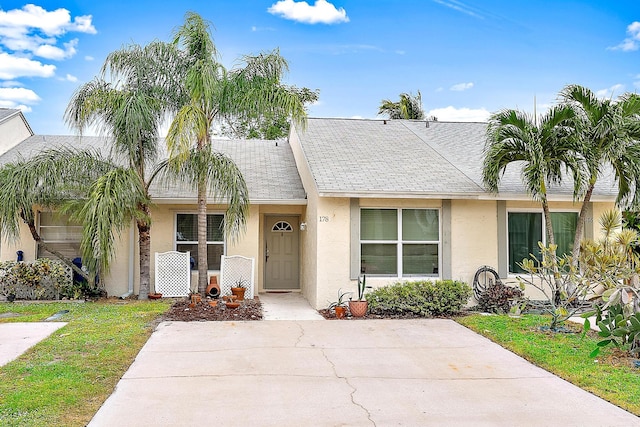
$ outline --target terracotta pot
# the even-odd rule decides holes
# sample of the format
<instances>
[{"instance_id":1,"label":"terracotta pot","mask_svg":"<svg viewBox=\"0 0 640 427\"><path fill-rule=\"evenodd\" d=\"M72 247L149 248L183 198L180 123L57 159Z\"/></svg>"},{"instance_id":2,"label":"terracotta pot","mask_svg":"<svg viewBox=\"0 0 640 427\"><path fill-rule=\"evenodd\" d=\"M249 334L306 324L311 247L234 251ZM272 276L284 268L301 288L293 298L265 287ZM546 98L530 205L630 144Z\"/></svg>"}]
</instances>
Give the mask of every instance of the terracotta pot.
<instances>
[{"instance_id":1,"label":"terracotta pot","mask_svg":"<svg viewBox=\"0 0 640 427\"><path fill-rule=\"evenodd\" d=\"M201 302L202 300L202 299L201 295L197 294L191 294L191 303L196 304Z\"/></svg>"},{"instance_id":2,"label":"terracotta pot","mask_svg":"<svg viewBox=\"0 0 640 427\"><path fill-rule=\"evenodd\" d=\"M365 300L359 301L361 300L355 300L353 301L349 301L349 309L351 313L352 316L357 317L362 317L366 315L368 308L368 302Z\"/></svg>"},{"instance_id":3,"label":"terracotta pot","mask_svg":"<svg viewBox=\"0 0 640 427\"><path fill-rule=\"evenodd\" d=\"M227 308L232 309L238 308L240 305L240 303L238 302L228 301L225 303Z\"/></svg>"},{"instance_id":4,"label":"terracotta pot","mask_svg":"<svg viewBox=\"0 0 640 427\"><path fill-rule=\"evenodd\" d=\"M192 303L189 304L189 308L191 309L195 308L195 306L196 304L192 302Z\"/></svg>"},{"instance_id":5,"label":"terracotta pot","mask_svg":"<svg viewBox=\"0 0 640 427\"><path fill-rule=\"evenodd\" d=\"M151 299L158 299L162 298L162 294L160 293L150 293L149 295L148 293L148 298Z\"/></svg>"},{"instance_id":6,"label":"terracotta pot","mask_svg":"<svg viewBox=\"0 0 640 427\"><path fill-rule=\"evenodd\" d=\"M215 300L213 301L209 301L209 305L212 307L216 307L217 306L217 302L219 301Z\"/></svg>"},{"instance_id":7,"label":"terracotta pot","mask_svg":"<svg viewBox=\"0 0 640 427\"><path fill-rule=\"evenodd\" d=\"M231 290L232 294L236 296L237 298L237 300L243 301L246 289L242 287L236 288L238 287L232 287Z\"/></svg>"},{"instance_id":8,"label":"terracotta pot","mask_svg":"<svg viewBox=\"0 0 640 427\"><path fill-rule=\"evenodd\" d=\"M336 318L341 319L345 317L346 309L346 307L342 306L336 306L335 309Z\"/></svg>"}]
</instances>

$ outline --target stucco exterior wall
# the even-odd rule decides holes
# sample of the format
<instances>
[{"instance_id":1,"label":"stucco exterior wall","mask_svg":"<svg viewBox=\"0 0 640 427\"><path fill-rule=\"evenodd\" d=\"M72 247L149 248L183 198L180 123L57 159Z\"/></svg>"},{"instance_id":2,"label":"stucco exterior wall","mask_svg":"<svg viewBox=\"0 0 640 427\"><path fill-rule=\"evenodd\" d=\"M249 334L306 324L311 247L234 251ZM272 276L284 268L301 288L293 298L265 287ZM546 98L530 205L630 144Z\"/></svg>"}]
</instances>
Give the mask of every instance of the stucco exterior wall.
<instances>
[{"instance_id":1,"label":"stucco exterior wall","mask_svg":"<svg viewBox=\"0 0 640 427\"><path fill-rule=\"evenodd\" d=\"M0 123L0 134L3 136L0 139L0 155L5 153L22 141L32 135L30 130L20 114L16 114Z\"/></svg>"},{"instance_id":2,"label":"stucco exterior wall","mask_svg":"<svg viewBox=\"0 0 640 427\"><path fill-rule=\"evenodd\" d=\"M452 279L465 282L471 285L476 271L482 266L487 265L497 269L498 257L497 209L495 201L461 200L451 200L451 247Z\"/></svg>"}]
</instances>

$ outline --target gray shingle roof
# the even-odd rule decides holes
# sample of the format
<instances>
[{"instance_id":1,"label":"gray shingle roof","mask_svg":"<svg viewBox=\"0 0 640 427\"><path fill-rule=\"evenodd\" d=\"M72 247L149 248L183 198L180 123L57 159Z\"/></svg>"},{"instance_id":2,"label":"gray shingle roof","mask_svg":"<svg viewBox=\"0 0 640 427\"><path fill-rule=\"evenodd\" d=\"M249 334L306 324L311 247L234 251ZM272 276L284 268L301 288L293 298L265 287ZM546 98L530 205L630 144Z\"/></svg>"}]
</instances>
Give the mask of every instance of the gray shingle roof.
<instances>
[{"instance_id":1,"label":"gray shingle roof","mask_svg":"<svg viewBox=\"0 0 640 427\"><path fill-rule=\"evenodd\" d=\"M299 176L297 170L291 149L287 142L278 141L277 146L275 141L250 140L216 140L212 142L216 149L230 156L238 166L243 174L249 190L250 199L252 203L263 201L301 202L305 200L306 194ZM0 157L0 165L16 160L20 157L28 157L34 153L50 148L61 146L74 147L91 147L107 154L109 149L108 139L100 137L92 137L35 135L27 139ZM151 189L152 196L158 199L186 200L196 202L196 193L186 184L168 185L154 184ZM159 157L166 158L165 151ZM164 147L164 140L161 140L161 147Z\"/></svg>"},{"instance_id":2,"label":"gray shingle roof","mask_svg":"<svg viewBox=\"0 0 640 427\"><path fill-rule=\"evenodd\" d=\"M347 194L361 197L382 195L438 197L446 195L453 197L463 197L486 196L482 181L482 166L485 141L486 123L460 122L429 122L428 126L424 121L393 120L379 120L347 119L319 119L309 118L306 131L296 130L320 195ZM527 196L520 178L520 166L515 164L509 166L501 181L500 194L506 198ZM614 194L611 176L602 176L593 195L611 198ZM570 180L560 188L551 188L550 199L556 194L565 198L573 194Z\"/></svg>"},{"instance_id":3,"label":"gray shingle roof","mask_svg":"<svg viewBox=\"0 0 640 427\"><path fill-rule=\"evenodd\" d=\"M19 113L20 110L14 109L0 108L0 122L1 122L10 117L18 113Z\"/></svg>"}]
</instances>

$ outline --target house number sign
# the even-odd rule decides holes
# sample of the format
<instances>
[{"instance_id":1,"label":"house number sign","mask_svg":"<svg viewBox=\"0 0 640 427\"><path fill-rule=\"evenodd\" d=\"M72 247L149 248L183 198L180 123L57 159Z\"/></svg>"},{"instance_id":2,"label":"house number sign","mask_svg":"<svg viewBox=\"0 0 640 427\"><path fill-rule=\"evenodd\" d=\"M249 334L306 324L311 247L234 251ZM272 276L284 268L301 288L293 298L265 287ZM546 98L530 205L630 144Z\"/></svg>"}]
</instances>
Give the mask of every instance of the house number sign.
<instances>
[{"instance_id":1,"label":"house number sign","mask_svg":"<svg viewBox=\"0 0 640 427\"><path fill-rule=\"evenodd\" d=\"M329 222L329 216L319 216L319 222Z\"/></svg>"}]
</instances>

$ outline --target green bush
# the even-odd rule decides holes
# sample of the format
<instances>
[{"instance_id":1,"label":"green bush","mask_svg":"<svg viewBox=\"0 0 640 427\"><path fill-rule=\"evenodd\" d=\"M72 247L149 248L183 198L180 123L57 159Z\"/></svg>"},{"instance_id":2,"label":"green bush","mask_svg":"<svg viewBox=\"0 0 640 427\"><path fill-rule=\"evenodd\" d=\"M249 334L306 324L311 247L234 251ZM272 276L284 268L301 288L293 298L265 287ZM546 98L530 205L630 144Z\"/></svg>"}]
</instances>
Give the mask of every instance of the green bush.
<instances>
[{"instance_id":1,"label":"green bush","mask_svg":"<svg viewBox=\"0 0 640 427\"><path fill-rule=\"evenodd\" d=\"M438 280L434 281L421 281L399 282L386 286L378 288L367 294L366 298L369 303L370 313L384 315L414 315L426 317L433 316L445 316L458 313L470 297L472 291L467 283L450 280Z\"/></svg>"}]
</instances>

